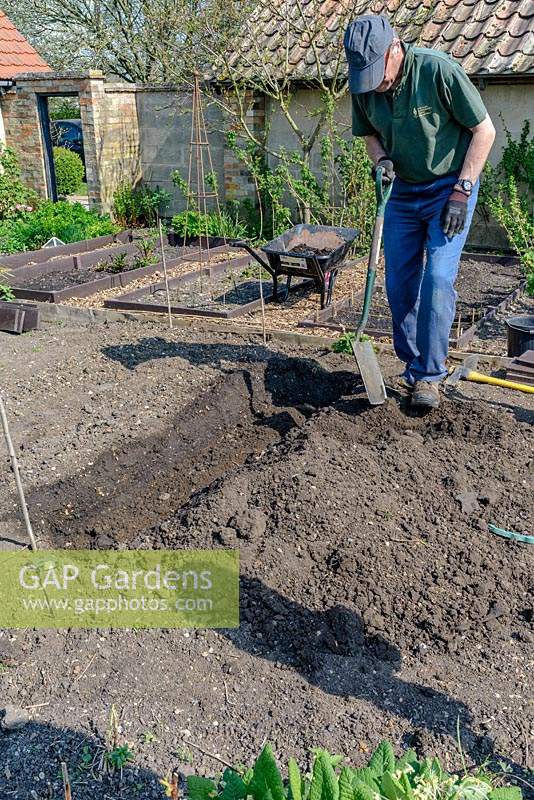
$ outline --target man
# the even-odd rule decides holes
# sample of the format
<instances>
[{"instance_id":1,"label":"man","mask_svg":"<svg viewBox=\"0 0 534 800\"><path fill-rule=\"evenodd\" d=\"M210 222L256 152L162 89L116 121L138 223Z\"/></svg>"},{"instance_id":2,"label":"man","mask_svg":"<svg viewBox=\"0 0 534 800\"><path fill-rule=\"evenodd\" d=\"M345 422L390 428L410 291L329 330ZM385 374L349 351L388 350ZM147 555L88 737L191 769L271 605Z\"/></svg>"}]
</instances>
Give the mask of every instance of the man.
<instances>
[{"instance_id":1,"label":"man","mask_svg":"<svg viewBox=\"0 0 534 800\"><path fill-rule=\"evenodd\" d=\"M444 53L401 43L385 16L365 15L352 22L346 29L344 43L349 69L349 87L352 94L352 133L365 138L367 151L374 165L383 167L384 183L395 182L385 213L384 242L387 294L392 313L394 346L398 357L405 363L404 382L412 391L412 405L434 408L440 406L439 383L447 374L445 363L457 296L454 287L459 261L476 203L480 175L494 140L495 130L478 92L460 66Z\"/></svg>"}]
</instances>

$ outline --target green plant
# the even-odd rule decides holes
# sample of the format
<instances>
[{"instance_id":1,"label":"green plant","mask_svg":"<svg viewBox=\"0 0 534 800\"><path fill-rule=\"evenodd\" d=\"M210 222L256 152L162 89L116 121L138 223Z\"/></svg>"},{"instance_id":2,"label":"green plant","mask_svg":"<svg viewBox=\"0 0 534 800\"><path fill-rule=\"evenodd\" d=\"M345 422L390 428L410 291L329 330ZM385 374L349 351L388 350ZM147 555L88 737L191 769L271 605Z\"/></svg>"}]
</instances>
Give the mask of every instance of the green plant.
<instances>
[{"instance_id":1,"label":"green plant","mask_svg":"<svg viewBox=\"0 0 534 800\"><path fill-rule=\"evenodd\" d=\"M104 755L104 760L106 765L113 770L121 770L130 762L134 760L134 755L127 743L116 747L109 751L106 751Z\"/></svg>"},{"instance_id":2,"label":"green plant","mask_svg":"<svg viewBox=\"0 0 534 800\"><path fill-rule=\"evenodd\" d=\"M21 179L20 170L17 156L13 150L0 143L0 221L14 217L33 209L37 203L37 194L24 185Z\"/></svg>"},{"instance_id":3,"label":"green plant","mask_svg":"<svg viewBox=\"0 0 534 800\"><path fill-rule=\"evenodd\" d=\"M123 227L153 227L156 223L159 215L169 204L171 197L170 193L158 187L154 189L147 186L135 187L130 184L123 183L116 190L113 197L113 217Z\"/></svg>"},{"instance_id":4,"label":"green plant","mask_svg":"<svg viewBox=\"0 0 534 800\"><path fill-rule=\"evenodd\" d=\"M480 768L475 775L459 775L446 773L437 758L418 759L414 751L408 751L397 760L390 742L381 742L365 767L353 768L342 764L344 758L321 749L313 749L313 762L309 772L302 774L296 761L291 757L288 762L287 779L283 778L269 745L265 746L252 768L227 768L217 781L194 775L187 777L189 800L244 800L250 796L254 800L377 800L490 800L521 800L522 794L518 787L499 787L497 777Z\"/></svg>"},{"instance_id":5,"label":"green plant","mask_svg":"<svg viewBox=\"0 0 534 800\"><path fill-rule=\"evenodd\" d=\"M106 214L102 216L91 210L87 210L79 203L43 201L35 210L22 212L15 218L0 221L0 253L11 253L40 248L50 237L55 236L68 243L113 233L118 229Z\"/></svg>"},{"instance_id":6,"label":"green plant","mask_svg":"<svg viewBox=\"0 0 534 800\"><path fill-rule=\"evenodd\" d=\"M94 268L96 272L106 272L114 274L119 274L132 268L128 262L128 254L123 252L118 254L108 261L99 262Z\"/></svg>"},{"instance_id":7,"label":"green plant","mask_svg":"<svg viewBox=\"0 0 534 800\"><path fill-rule=\"evenodd\" d=\"M175 233L179 236L189 238L196 238L200 236L213 235L213 224L210 215L199 212L195 210L188 210L175 215L172 219L172 227Z\"/></svg>"},{"instance_id":8,"label":"green plant","mask_svg":"<svg viewBox=\"0 0 534 800\"><path fill-rule=\"evenodd\" d=\"M332 350L337 353L344 353L352 355L352 343L356 338L356 331L349 331L342 334L332 345ZM371 341L371 337L365 334L360 334L360 341Z\"/></svg>"},{"instance_id":9,"label":"green plant","mask_svg":"<svg viewBox=\"0 0 534 800\"><path fill-rule=\"evenodd\" d=\"M56 187L59 195L68 195L75 194L79 189L83 181L85 171L83 163L79 155L73 151L63 147L53 147L54 166L56 177Z\"/></svg>"},{"instance_id":10,"label":"green plant","mask_svg":"<svg viewBox=\"0 0 534 800\"><path fill-rule=\"evenodd\" d=\"M10 276L11 272L5 268L0 268L0 300L8 302L15 300L15 296L10 286L2 281L2 276Z\"/></svg>"},{"instance_id":11,"label":"green plant","mask_svg":"<svg viewBox=\"0 0 534 800\"><path fill-rule=\"evenodd\" d=\"M50 97L48 101L49 109L49 116L50 120L79 119L81 115L80 110L79 102L67 97L56 98Z\"/></svg>"},{"instance_id":12,"label":"green plant","mask_svg":"<svg viewBox=\"0 0 534 800\"><path fill-rule=\"evenodd\" d=\"M289 195L296 204L297 222L311 222L319 224L356 227L361 232L356 246L360 252L368 251L372 237L376 204L373 183L370 176L371 164L365 150L365 143L359 138L346 139L334 123L332 115L327 113L327 127L318 144L319 168L312 170L310 163L310 152L300 153L295 150L279 149L277 166L273 168L267 165L265 156L260 147L252 141L242 146L234 130L226 133L227 145L244 164L253 178L258 197L260 222L259 237L271 238L280 234L292 225L292 212L283 200ZM323 97L323 102L327 105L328 99Z\"/></svg>"},{"instance_id":13,"label":"green plant","mask_svg":"<svg viewBox=\"0 0 534 800\"><path fill-rule=\"evenodd\" d=\"M484 170L480 193L481 206L485 214L491 213L503 227L511 245L520 256L527 276L527 287L530 293L534 293L534 246L534 138L530 134L530 123L525 121L518 139L515 141L505 125L506 144L501 160L496 167L487 164Z\"/></svg>"},{"instance_id":14,"label":"green plant","mask_svg":"<svg viewBox=\"0 0 534 800\"><path fill-rule=\"evenodd\" d=\"M212 212L206 214L193 210L188 210L174 216L172 220L172 226L175 233L182 237L191 238L196 238L200 236L211 236L229 239L239 239L247 237L247 230L244 223L226 211Z\"/></svg>"},{"instance_id":15,"label":"green plant","mask_svg":"<svg viewBox=\"0 0 534 800\"><path fill-rule=\"evenodd\" d=\"M155 236L145 236L136 242L136 247L138 254L134 260L132 268L141 268L158 262L158 258L154 251L157 237Z\"/></svg>"}]
</instances>

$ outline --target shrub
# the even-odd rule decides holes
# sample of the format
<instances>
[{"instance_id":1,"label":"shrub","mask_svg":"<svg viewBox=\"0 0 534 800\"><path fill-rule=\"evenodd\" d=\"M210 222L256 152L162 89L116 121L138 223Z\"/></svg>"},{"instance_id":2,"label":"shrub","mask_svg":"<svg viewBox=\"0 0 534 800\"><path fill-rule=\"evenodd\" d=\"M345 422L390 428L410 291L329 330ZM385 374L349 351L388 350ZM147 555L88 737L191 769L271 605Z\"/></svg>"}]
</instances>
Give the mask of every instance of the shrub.
<instances>
[{"instance_id":1,"label":"shrub","mask_svg":"<svg viewBox=\"0 0 534 800\"><path fill-rule=\"evenodd\" d=\"M284 780L268 743L251 768L227 768L220 779L215 781L192 774L187 779L189 800L246 800L249 796L255 800L365 800L426 800L522 800L521 790L516 787L499 787L497 777L481 768L471 775L464 771L463 775L450 774L445 771L437 758L418 759L414 751L407 751L402 758L396 759L390 742L381 742L365 767L355 768L341 765L344 757L319 749L312 750L314 757L311 769L307 774L302 774L294 758L290 758L288 764L288 779ZM162 781L170 797L169 781Z\"/></svg>"},{"instance_id":2,"label":"shrub","mask_svg":"<svg viewBox=\"0 0 534 800\"><path fill-rule=\"evenodd\" d=\"M511 245L519 255L524 266L529 284L534 283L534 278L529 277L534 273L534 217L532 210L534 199L534 139L530 134L530 124L526 120L518 140L513 140L509 131L504 127L507 141L500 163L495 167L487 164L484 171L480 195L482 207L491 213L504 228Z\"/></svg>"},{"instance_id":3,"label":"shrub","mask_svg":"<svg viewBox=\"0 0 534 800\"><path fill-rule=\"evenodd\" d=\"M229 212L223 211L221 213L213 212L206 214L193 210L188 210L174 216L172 220L172 227L176 234L183 237L194 238L205 235L230 239L237 239L246 238L248 234L246 226L237 216L232 216Z\"/></svg>"},{"instance_id":4,"label":"shrub","mask_svg":"<svg viewBox=\"0 0 534 800\"><path fill-rule=\"evenodd\" d=\"M113 233L118 229L107 215L101 216L92 210L88 210L78 203L44 201L34 211L21 213L17 218L0 222L0 253L11 253L37 249L54 235L66 243L73 242Z\"/></svg>"},{"instance_id":5,"label":"shrub","mask_svg":"<svg viewBox=\"0 0 534 800\"><path fill-rule=\"evenodd\" d=\"M211 216L202 213L195 210L188 210L175 215L172 219L172 226L175 233L180 236L184 236L188 238L195 238L201 235L205 235L214 236L214 231L213 222Z\"/></svg>"},{"instance_id":6,"label":"shrub","mask_svg":"<svg viewBox=\"0 0 534 800\"><path fill-rule=\"evenodd\" d=\"M113 217L121 227L153 227L157 222L158 216L169 204L171 197L170 193L158 187L154 189L144 186L136 188L124 182L114 193L113 204Z\"/></svg>"},{"instance_id":7,"label":"shrub","mask_svg":"<svg viewBox=\"0 0 534 800\"><path fill-rule=\"evenodd\" d=\"M17 157L13 150L0 143L0 220L16 216L27 206L32 207L37 204L37 194L25 186L20 177L20 170Z\"/></svg>"},{"instance_id":8,"label":"shrub","mask_svg":"<svg viewBox=\"0 0 534 800\"><path fill-rule=\"evenodd\" d=\"M59 195L68 195L75 194L82 184L85 172L83 162L78 154L64 147L54 147L53 149L56 178L56 187Z\"/></svg>"}]
</instances>

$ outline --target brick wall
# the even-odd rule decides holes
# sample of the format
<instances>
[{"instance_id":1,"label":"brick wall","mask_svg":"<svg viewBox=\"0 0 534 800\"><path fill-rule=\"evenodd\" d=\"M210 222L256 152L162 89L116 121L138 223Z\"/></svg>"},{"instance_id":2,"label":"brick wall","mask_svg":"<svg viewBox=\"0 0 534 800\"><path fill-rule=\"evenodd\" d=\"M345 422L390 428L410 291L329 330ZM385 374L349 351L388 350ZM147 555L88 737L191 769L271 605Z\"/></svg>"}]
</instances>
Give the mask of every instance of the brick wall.
<instances>
[{"instance_id":1,"label":"brick wall","mask_svg":"<svg viewBox=\"0 0 534 800\"><path fill-rule=\"evenodd\" d=\"M39 95L73 93L78 94L83 133L88 191L90 205L102 211L110 211L114 191L121 181L137 182L141 179L135 87L118 84L108 84L100 71L90 71L87 75L79 77L46 74L17 78L16 87L2 96L0 102L5 128L6 143L18 153L23 180L43 197L48 197L44 151L39 120L37 100Z\"/></svg>"},{"instance_id":2,"label":"brick wall","mask_svg":"<svg viewBox=\"0 0 534 800\"><path fill-rule=\"evenodd\" d=\"M46 197L46 178L37 105L34 93L20 86L7 92L1 97L1 109L4 123L5 137L6 144L14 150L18 156L23 178L25 182L41 196Z\"/></svg>"}]
</instances>

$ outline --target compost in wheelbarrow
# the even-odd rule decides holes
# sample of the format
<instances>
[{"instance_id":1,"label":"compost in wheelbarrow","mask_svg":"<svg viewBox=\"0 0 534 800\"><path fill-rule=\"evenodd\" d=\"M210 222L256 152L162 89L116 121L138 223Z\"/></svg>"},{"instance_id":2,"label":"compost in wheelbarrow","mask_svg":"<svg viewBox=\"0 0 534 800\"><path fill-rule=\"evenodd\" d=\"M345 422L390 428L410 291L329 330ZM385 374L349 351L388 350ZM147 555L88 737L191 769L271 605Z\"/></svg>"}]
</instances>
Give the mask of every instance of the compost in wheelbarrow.
<instances>
[{"instance_id":1,"label":"compost in wheelbarrow","mask_svg":"<svg viewBox=\"0 0 534 800\"><path fill-rule=\"evenodd\" d=\"M278 275L287 275L286 296L293 276L309 277L314 279L316 289L320 292L322 309L330 303L339 266L358 237L359 233L358 229L304 224L299 224L260 248L267 256L267 263L246 242L238 242L239 246L245 247L273 276L273 300L278 299Z\"/></svg>"}]
</instances>

